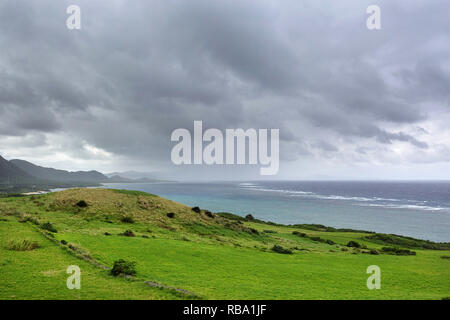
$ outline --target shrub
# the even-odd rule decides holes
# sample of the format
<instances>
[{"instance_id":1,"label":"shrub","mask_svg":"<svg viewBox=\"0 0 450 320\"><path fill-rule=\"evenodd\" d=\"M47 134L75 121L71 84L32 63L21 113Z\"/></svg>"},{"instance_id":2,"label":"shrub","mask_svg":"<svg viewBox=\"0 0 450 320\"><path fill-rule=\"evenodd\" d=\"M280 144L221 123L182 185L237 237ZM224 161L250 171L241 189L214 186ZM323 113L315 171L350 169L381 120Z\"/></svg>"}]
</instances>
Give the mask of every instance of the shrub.
<instances>
[{"instance_id":1,"label":"shrub","mask_svg":"<svg viewBox=\"0 0 450 320\"><path fill-rule=\"evenodd\" d=\"M42 230L43 229L51 232L57 233L57 231L55 227L49 222L47 222L41 225Z\"/></svg>"},{"instance_id":2,"label":"shrub","mask_svg":"<svg viewBox=\"0 0 450 320\"><path fill-rule=\"evenodd\" d=\"M450 259L450 256L442 255L444 256L441 256L442 259Z\"/></svg>"},{"instance_id":3,"label":"shrub","mask_svg":"<svg viewBox=\"0 0 450 320\"><path fill-rule=\"evenodd\" d=\"M375 234L365 237L373 242L380 243L390 245L395 245L412 249L413 248L418 248L436 250L446 250L450 249L450 242L442 243L438 243L426 240L415 239L411 237L395 235L391 234L383 234L375 233Z\"/></svg>"},{"instance_id":4,"label":"shrub","mask_svg":"<svg viewBox=\"0 0 450 320\"><path fill-rule=\"evenodd\" d=\"M379 254L378 250L374 249L370 249L369 253L373 255L378 255Z\"/></svg>"},{"instance_id":5,"label":"shrub","mask_svg":"<svg viewBox=\"0 0 450 320\"><path fill-rule=\"evenodd\" d=\"M121 222L126 223L133 223L135 222L133 218L130 216L125 216L121 218Z\"/></svg>"},{"instance_id":6,"label":"shrub","mask_svg":"<svg viewBox=\"0 0 450 320\"><path fill-rule=\"evenodd\" d=\"M306 237L306 233L299 232L297 231L293 231L292 234L295 235L302 237Z\"/></svg>"},{"instance_id":7,"label":"shrub","mask_svg":"<svg viewBox=\"0 0 450 320\"><path fill-rule=\"evenodd\" d=\"M76 206L80 208L84 208L88 207L88 205L86 201L82 200L81 200L77 202L76 205Z\"/></svg>"},{"instance_id":8,"label":"shrub","mask_svg":"<svg viewBox=\"0 0 450 320\"><path fill-rule=\"evenodd\" d=\"M20 241L9 241L6 246L6 249L10 250L19 251L30 251L40 247L38 243L39 242L28 240L22 240Z\"/></svg>"},{"instance_id":9,"label":"shrub","mask_svg":"<svg viewBox=\"0 0 450 320\"><path fill-rule=\"evenodd\" d=\"M402 249L394 247L384 247L383 246L382 251L389 254L402 255L416 255L416 252L412 251L408 249Z\"/></svg>"},{"instance_id":10,"label":"shrub","mask_svg":"<svg viewBox=\"0 0 450 320\"><path fill-rule=\"evenodd\" d=\"M319 237L311 237L309 238L313 241L320 242L324 242L322 241L324 240Z\"/></svg>"},{"instance_id":11,"label":"shrub","mask_svg":"<svg viewBox=\"0 0 450 320\"><path fill-rule=\"evenodd\" d=\"M336 243L334 241L327 239L325 242L330 245L334 245Z\"/></svg>"},{"instance_id":12,"label":"shrub","mask_svg":"<svg viewBox=\"0 0 450 320\"><path fill-rule=\"evenodd\" d=\"M105 236L109 236L112 235L108 232L105 232L104 234Z\"/></svg>"},{"instance_id":13,"label":"shrub","mask_svg":"<svg viewBox=\"0 0 450 320\"><path fill-rule=\"evenodd\" d=\"M263 230L264 233L278 233L276 231L272 230Z\"/></svg>"},{"instance_id":14,"label":"shrub","mask_svg":"<svg viewBox=\"0 0 450 320\"><path fill-rule=\"evenodd\" d=\"M30 222L36 225L39 225L40 224L39 220L30 216L25 216L23 217L18 221L22 223L29 222Z\"/></svg>"},{"instance_id":15,"label":"shrub","mask_svg":"<svg viewBox=\"0 0 450 320\"><path fill-rule=\"evenodd\" d=\"M193 207L192 210L193 211L197 213L200 213L201 211L199 207L197 206L195 207Z\"/></svg>"},{"instance_id":16,"label":"shrub","mask_svg":"<svg viewBox=\"0 0 450 320\"><path fill-rule=\"evenodd\" d=\"M175 213L171 212L169 212L168 214L167 212L167 217L170 218L174 218L175 217Z\"/></svg>"},{"instance_id":17,"label":"shrub","mask_svg":"<svg viewBox=\"0 0 450 320\"><path fill-rule=\"evenodd\" d=\"M209 211L205 211L205 215L211 218L214 218L214 214L213 213Z\"/></svg>"},{"instance_id":18,"label":"shrub","mask_svg":"<svg viewBox=\"0 0 450 320\"><path fill-rule=\"evenodd\" d=\"M354 241L349 241L347 245L347 247L361 248L361 246L358 242Z\"/></svg>"},{"instance_id":19,"label":"shrub","mask_svg":"<svg viewBox=\"0 0 450 320\"><path fill-rule=\"evenodd\" d=\"M63 245L67 245L67 241L66 240L62 240L59 242Z\"/></svg>"},{"instance_id":20,"label":"shrub","mask_svg":"<svg viewBox=\"0 0 450 320\"><path fill-rule=\"evenodd\" d=\"M146 235L142 235L142 238L150 238Z\"/></svg>"},{"instance_id":21,"label":"shrub","mask_svg":"<svg viewBox=\"0 0 450 320\"><path fill-rule=\"evenodd\" d=\"M129 237L134 237L136 236L133 232L132 230L126 230L126 231L120 234L121 235Z\"/></svg>"},{"instance_id":22,"label":"shrub","mask_svg":"<svg viewBox=\"0 0 450 320\"><path fill-rule=\"evenodd\" d=\"M256 219L250 214L249 214L245 216L245 219L249 221L254 220Z\"/></svg>"},{"instance_id":23,"label":"shrub","mask_svg":"<svg viewBox=\"0 0 450 320\"><path fill-rule=\"evenodd\" d=\"M342 246L341 251L347 252L349 250L347 248L343 247Z\"/></svg>"},{"instance_id":24,"label":"shrub","mask_svg":"<svg viewBox=\"0 0 450 320\"><path fill-rule=\"evenodd\" d=\"M292 250L281 247L283 246L278 245L274 245L271 250L278 253L283 254L291 254L293 253Z\"/></svg>"},{"instance_id":25,"label":"shrub","mask_svg":"<svg viewBox=\"0 0 450 320\"><path fill-rule=\"evenodd\" d=\"M135 268L137 263L128 261L121 259L114 261L114 264L112 270L111 268L111 273L113 276L117 276L122 274L125 275L135 276L137 272Z\"/></svg>"}]
</instances>

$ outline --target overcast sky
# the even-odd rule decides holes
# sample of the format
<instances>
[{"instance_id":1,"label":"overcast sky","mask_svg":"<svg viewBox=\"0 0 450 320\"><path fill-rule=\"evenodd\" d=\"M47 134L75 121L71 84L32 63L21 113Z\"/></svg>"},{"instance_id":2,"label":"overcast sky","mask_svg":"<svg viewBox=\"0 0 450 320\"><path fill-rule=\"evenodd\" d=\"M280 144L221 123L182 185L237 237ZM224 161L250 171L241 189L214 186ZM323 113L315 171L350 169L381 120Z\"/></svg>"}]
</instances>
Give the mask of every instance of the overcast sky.
<instances>
[{"instance_id":1,"label":"overcast sky","mask_svg":"<svg viewBox=\"0 0 450 320\"><path fill-rule=\"evenodd\" d=\"M450 2L446 0L326 0L290 1L242 0L124 1L1 0L0 8L0 154L8 159L21 158L41 165L72 170L95 169L104 172L131 170L159 172L177 179L259 179L259 166L174 167L170 159L170 133L177 128L193 129L193 120L202 120L205 128L280 128L280 169L276 179L450 179ZM81 7L81 30L66 29L67 8L72 3ZM372 3L381 7L381 30L368 30L366 9Z\"/></svg>"}]
</instances>

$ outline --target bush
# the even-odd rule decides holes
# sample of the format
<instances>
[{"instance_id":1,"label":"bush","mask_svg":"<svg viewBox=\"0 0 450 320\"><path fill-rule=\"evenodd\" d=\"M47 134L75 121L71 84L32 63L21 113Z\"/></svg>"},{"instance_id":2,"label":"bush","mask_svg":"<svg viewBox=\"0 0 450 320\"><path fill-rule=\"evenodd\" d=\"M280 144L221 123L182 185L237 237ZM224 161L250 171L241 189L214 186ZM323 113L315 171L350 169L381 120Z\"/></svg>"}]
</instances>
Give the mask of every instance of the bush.
<instances>
[{"instance_id":1,"label":"bush","mask_svg":"<svg viewBox=\"0 0 450 320\"><path fill-rule=\"evenodd\" d=\"M370 249L369 253L373 255L378 255L379 254L378 250L374 249Z\"/></svg>"},{"instance_id":2,"label":"bush","mask_svg":"<svg viewBox=\"0 0 450 320\"><path fill-rule=\"evenodd\" d=\"M174 218L175 217L175 213L171 212L169 212L168 214L167 212L167 217L170 218Z\"/></svg>"},{"instance_id":3,"label":"bush","mask_svg":"<svg viewBox=\"0 0 450 320\"><path fill-rule=\"evenodd\" d=\"M319 242L323 242L321 238L319 237L311 237L309 238L313 241Z\"/></svg>"},{"instance_id":4,"label":"bush","mask_svg":"<svg viewBox=\"0 0 450 320\"><path fill-rule=\"evenodd\" d=\"M250 214L249 214L245 216L245 219L249 221L254 220L256 219Z\"/></svg>"},{"instance_id":5,"label":"bush","mask_svg":"<svg viewBox=\"0 0 450 320\"><path fill-rule=\"evenodd\" d=\"M105 232L104 235L106 236L110 236L112 235L108 232Z\"/></svg>"},{"instance_id":6,"label":"bush","mask_svg":"<svg viewBox=\"0 0 450 320\"><path fill-rule=\"evenodd\" d=\"M76 205L76 206L80 208L84 208L88 207L88 205L86 201L82 200L81 200L77 202Z\"/></svg>"},{"instance_id":7,"label":"bush","mask_svg":"<svg viewBox=\"0 0 450 320\"><path fill-rule=\"evenodd\" d=\"M20 220L19 218L19 222L23 223L28 222L30 222L36 225L39 225L40 224L39 220L30 216L23 216Z\"/></svg>"},{"instance_id":8,"label":"bush","mask_svg":"<svg viewBox=\"0 0 450 320\"><path fill-rule=\"evenodd\" d=\"M349 250L347 248L343 247L342 246L341 251L347 252Z\"/></svg>"},{"instance_id":9,"label":"bush","mask_svg":"<svg viewBox=\"0 0 450 320\"><path fill-rule=\"evenodd\" d=\"M135 267L136 267L136 263L134 262L126 261L122 259L120 259L115 261L112 270L111 268L111 273L113 276L117 276L122 274L125 275L135 276L137 273Z\"/></svg>"},{"instance_id":10,"label":"bush","mask_svg":"<svg viewBox=\"0 0 450 320\"><path fill-rule=\"evenodd\" d=\"M295 235L302 237L306 237L306 233L299 232L297 231L293 231L292 234Z\"/></svg>"},{"instance_id":11,"label":"bush","mask_svg":"<svg viewBox=\"0 0 450 320\"><path fill-rule=\"evenodd\" d=\"M292 250L281 247L283 246L278 245L274 245L271 250L278 253L283 254L291 254L293 253Z\"/></svg>"},{"instance_id":12,"label":"bush","mask_svg":"<svg viewBox=\"0 0 450 320\"><path fill-rule=\"evenodd\" d=\"M126 231L120 234L121 235L129 237L134 237L136 236L133 232L132 230L126 230Z\"/></svg>"},{"instance_id":13,"label":"bush","mask_svg":"<svg viewBox=\"0 0 450 320\"><path fill-rule=\"evenodd\" d=\"M121 218L121 222L126 223L133 223L135 222L133 218L130 216L125 216Z\"/></svg>"},{"instance_id":14,"label":"bush","mask_svg":"<svg viewBox=\"0 0 450 320\"><path fill-rule=\"evenodd\" d=\"M360 248L361 248L361 246L358 242L354 241L349 241L347 245L347 247Z\"/></svg>"},{"instance_id":15,"label":"bush","mask_svg":"<svg viewBox=\"0 0 450 320\"><path fill-rule=\"evenodd\" d=\"M327 239L325 242L330 245L334 245L336 243L334 241Z\"/></svg>"},{"instance_id":16,"label":"bush","mask_svg":"<svg viewBox=\"0 0 450 320\"><path fill-rule=\"evenodd\" d=\"M30 251L40 247L38 243L39 242L28 240L22 240L20 241L9 241L6 246L6 249L10 250L19 251Z\"/></svg>"},{"instance_id":17,"label":"bush","mask_svg":"<svg viewBox=\"0 0 450 320\"><path fill-rule=\"evenodd\" d=\"M42 230L43 229L51 232L57 233L57 231L55 227L49 222L47 222L41 225Z\"/></svg>"},{"instance_id":18,"label":"bush","mask_svg":"<svg viewBox=\"0 0 450 320\"><path fill-rule=\"evenodd\" d=\"M422 249L439 250L450 250L450 242L442 243L438 243L426 240L415 239L411 237L395 235L391 234L382 234L377 233L365 237L373 242L390 245L394 245L411 249L416 248Z\"/></svg>"},{"instance_id":19,"label":"bush","mask_svg":"<svg viewBox=\"0 0 450 320\"><path fill-rule=\"evenodd\" d=\"M450 259L450 256L442 255L444 256L441 256L442 259Z\"/></svg>"},{"instance_id":20,"label":"bush","mask_svg":"<svg viewBox=\"0 0 450 320\"><path fill-rule=\"evenodd\" d=\"M148 239L149 237L146 235L142 235L142 238L144 238Z\"/></svg>"},{"instance_id":21,"label":"bush","mask_svg":"<svg viewBox=\"0 0 450 320\"><path fill-rule=\"evenodd\" d=\"M263 230L264 233L278 233L276 231L272 230Z\"/></svg>"},{"instance_id":22,"label":"bush","mask_svg":"<svg viewBox=\"0 0 450 320\"><path fill-rule=\"evenodd\" d=\"M195 207L193 207L192 210L193 211L197 213L200 213L201 211L201 209L197 206Z\"/></svg>"},{"instance_id":23,"label":"bush","mask_svg":"<svg viewBox=\"0 0 450 320\"><path fill-rule=\"evenodd\" d=\"M67 241L66 240L62 240L59 242L63 245L67 245Z\"/></svg>"},{"instance_id":24,"label":"bush","mask_svg":"<svg viewBox=\"0 0 450 320\"><path fill-rule=\"evenodd\" d=\"M205 215L211 218L214 218L214 214L213 213L209 211L205 211Z\"/></svg>"},{"instance_id":25,"label":"bush","mask_svg":"<svg viewBox=\"0 0 450 320\"><path fill-rule=\"evenodd\" d=\"M412 251L408 249L402 249L394 247L384 247L383 246L382 251L389 254L402 255L416 255L416 252Z\"/></svg>"}]
</instances>

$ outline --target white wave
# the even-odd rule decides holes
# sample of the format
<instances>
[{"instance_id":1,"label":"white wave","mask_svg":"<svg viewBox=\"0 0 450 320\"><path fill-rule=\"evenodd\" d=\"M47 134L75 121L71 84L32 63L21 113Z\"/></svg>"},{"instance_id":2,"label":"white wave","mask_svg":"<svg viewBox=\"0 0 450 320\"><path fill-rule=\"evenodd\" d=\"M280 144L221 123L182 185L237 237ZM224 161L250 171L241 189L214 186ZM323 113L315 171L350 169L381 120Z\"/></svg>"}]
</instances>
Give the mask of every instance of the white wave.
<instances>
[{"instance_id":1,"label":"white wave","mask_svg":"<svg viewBox=\"0 0 450 320\"><path fill-rule=\"evenodd\" d=\"M444 210L448 211L450 208L437 207L418 205L404 205L384 204L361 204L362 206L379 207L395 209L411 209L415 210L434 211L444 211Z\"/></svg>"}]
</instances>

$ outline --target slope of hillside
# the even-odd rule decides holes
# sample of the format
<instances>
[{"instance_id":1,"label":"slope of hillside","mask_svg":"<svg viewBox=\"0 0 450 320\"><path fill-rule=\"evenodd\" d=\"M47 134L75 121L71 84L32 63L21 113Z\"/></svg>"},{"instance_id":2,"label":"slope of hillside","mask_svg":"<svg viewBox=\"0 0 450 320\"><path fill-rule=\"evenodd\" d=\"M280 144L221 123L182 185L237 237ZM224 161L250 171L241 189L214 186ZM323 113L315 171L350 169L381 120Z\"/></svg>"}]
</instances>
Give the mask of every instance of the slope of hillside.
<instances>
[{"instance_id":1,"label":"slope of hillside","mask_svg":"<svg viewBox=\"0 0 450 320\"><path fill-rule=\"evenodd\" d=\"M34 178L28 174L9 161L0 156L0 182L8 182L13 183L17 181L21 182L26 180L30 180Z\"/></svg>"},{"instance_id":2,"label":"slope of hillside","mask_svg":"<svg viewBox=\"0 0 450 320\"><path fill-rule=\"evenodd\" d=\"M101 173L97 171L81 171L73 172L38 166L32 163L22 160L18 159L14 159L9 162L11 163L25 172L32 176L45 180L61 182L86 182L95 183L104 182L108 180L106 176Z\"/></svg>"},{"instance_id":3,"label":"slope of hillside","mask_svg":"<svg viewBox=\"0 0 450 320\"><path fill-rule=\"evenodd\" d=\"M190 207L153 195L135 191L92 189L72 189L38 196L0 199L0 299L41 298L54 298L61 293L61 298L87 299L129 298L168 299L175 297L190 299L194 297L206 299L440 299L450 296L449 244L437 244L421 240L349 230L342 230L312 225L284 226L225 213L215 213ZM81 290L72 297L65 288L64 270L70 264L79 264L86 277L88 291ZM120 259L136 263L136 278L130 283L109 275L108 270ZM382 290L368 290L366 268L371 265L379 265L382 273ZM8 241L19 241L36 239L42 247L28 251L16 251L9 249ZM114 294L104 289L110 284ZM144 290L150 290L147 297Z\"/></svg>"}]
</instances>

